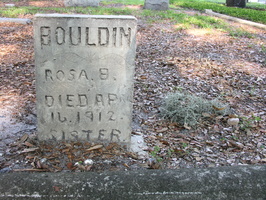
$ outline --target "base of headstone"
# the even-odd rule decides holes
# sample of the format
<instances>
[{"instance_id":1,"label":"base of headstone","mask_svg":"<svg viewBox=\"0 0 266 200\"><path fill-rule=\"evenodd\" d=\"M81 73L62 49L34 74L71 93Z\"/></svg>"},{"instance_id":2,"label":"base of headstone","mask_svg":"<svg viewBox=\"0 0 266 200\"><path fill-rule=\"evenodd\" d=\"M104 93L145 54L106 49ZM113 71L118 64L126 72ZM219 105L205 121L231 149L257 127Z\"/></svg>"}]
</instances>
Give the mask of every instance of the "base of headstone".
<instances>
[{"instance_id":1,"label":"base of headstone","mask_svg":"<svg viewBox=\"0 0 266 200\"><path fill-rule=\"evenodd\" d=\"M144 9L155 10L168 10L169 8L169 0L145 0Z\"/></svg>"},{"instance_id":2,"label":"base of headstone","mask_svg":"<svg viewBox=\"0 0 266 200\"><path fill-rule=\"evenodd\" d=\"M98 7L99 5L99 1L101 0L64 0L64 5L67 7L89 7L87 6Z\"/></svg>"}]
</instances>

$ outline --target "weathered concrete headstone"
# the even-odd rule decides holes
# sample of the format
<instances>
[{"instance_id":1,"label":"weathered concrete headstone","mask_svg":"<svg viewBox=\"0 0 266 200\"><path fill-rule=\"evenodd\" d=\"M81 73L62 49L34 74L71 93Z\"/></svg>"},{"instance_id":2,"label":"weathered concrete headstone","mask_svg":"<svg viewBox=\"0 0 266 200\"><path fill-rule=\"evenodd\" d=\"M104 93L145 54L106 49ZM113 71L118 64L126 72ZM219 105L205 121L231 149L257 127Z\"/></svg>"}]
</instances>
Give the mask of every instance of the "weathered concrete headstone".
<instances>
[{"instance_id":1,"label":"weathered concrete headstone","mask_svg":"<svg viewBox=\"0 0 266 200\"><path fill-rule=\"evenodd\" d=\"M99 1L101 0L64 0L64 5L67 7L76 7L74 6L87 7L87 6L98 7L99 5Z\"/></svg>"},{"instance_id":2,"label":"weathered concrete headstone","mask_svg":"<svg viewBox=\"0 0 266 200\"><path fill-rule=\"evenodd\" d=\"M134 65L136 42L136 18L129 16L102 16L49 14L45 15L40 14L35 16L34 25L35 52L36 74L37 106L38 130L38 139L43 140L53 139L56 140L82 140L108 142L130 143L133 90Z\"/></svg>"},{"instance_id":3,"label":"weathered concrete headstone","mask_svg":"<svg viewBox=\"0 0 266 200\"><path fill-rule=\"evenodd\" d=\"M144 9L155 10L168 10L169 8L169 0L145 0Z\"/></svg>"}]
</instances>

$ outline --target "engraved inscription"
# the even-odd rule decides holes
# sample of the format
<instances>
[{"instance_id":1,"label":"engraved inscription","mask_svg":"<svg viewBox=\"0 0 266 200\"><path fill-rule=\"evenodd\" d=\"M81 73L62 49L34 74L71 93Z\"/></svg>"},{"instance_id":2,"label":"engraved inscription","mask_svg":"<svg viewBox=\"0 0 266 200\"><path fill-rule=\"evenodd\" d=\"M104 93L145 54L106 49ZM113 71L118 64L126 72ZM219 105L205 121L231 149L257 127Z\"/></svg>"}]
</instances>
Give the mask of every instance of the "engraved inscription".
<instances>
[{"instance_id":1,"label":"engraved inscription","mask_svg":"<svg viewBox=\"0 0 266 200\"><path fill-rule=\"evenodd\" d=\"M48 45L48 47L51 43L51 28L46 26L42 26L40 29L41 37L41 45Z\"/></svg>"},{"instance_id":2,"label":"engraved inscription","mask_svg":"<svg viewBox=\"0 0 266 200\"><path fill-rule=\"evenodd\" d=\"M72 27L69 27L70 35L70 39L71 45L75 45L75 46L80 44L81 42L81 27L77 27L77 30Z\"/></svg>"},{"instance_id":3,"label":"engraved inscription","mask_svg":"<svg viewBox=\"0 0 266 200\"><path fill-rule=\"evenodd\" d=\"M120 38L121 36L120 41L120 46L123 46L123 41L125 38L125 43L130 46L131 36L131 28L128 28L127 34L124 28L120 27Z\"/></svg>"},{"instance_id":4,"label":"engraved inscription","mask_svg":"<svg viewBox=\"0 0 266 200\"><path fill-rule=\"evenodd\" d=\"M105 27L99 27L98 30L98 40L99 46L108 46L109 42L110 35L109 34L109 29Z\"/></svg>"},{"instance_id":5,"label":"engraved inscription","mask_svg":"<svg viewBox=\"0 0 266 200\"><path fill-rule=\"evenodd\" d=\"M106 68L100 68L99 71L100 75L100 79L103 80L107 80L109 75L108 69Z\"/></svg>"},{"instance_id":6,"label":"engraved inscription","mask_svg":"<svg viewBox=\"0 0 266 200\"><path fill-rule=\"evenodd\" d=\"M78 70L74 69L66 70L59 69L61 70L44 69L45 80L48 81L61 81L59 82L66 81L89 81L95 77L90 76L89 70L83 70L85 69ZM108 68L100 68L99 71L99 76L98 76L100 80L108 80L109 76L109 72Z\"/></svg>"},{"instance_id":7,"label":"engraved inscription","mask_svg":"<svg viewBox=\"0 0 266 200\"><path fill-rule=\"evenodd\" d=\"M82 132L87 134L87 140L90 141L90 135L92 132L92 130L82 130Z\"/></svg>"},{"instance_id":8,"label":"engraved inscription","mask_svg":"<svg viewBox=\"0 0 266 200\"><path fill-rule=\"evenodd\" d=\"M56 42L59 46L60 45L65 43L65 30L61 27L57 27L55 33Z\"/></svg>"},{"instance_id":9,"label":"engraved inscription","mask_svg":"<svg viewBox=\"0 0 266 200\"><path fill-rule=\"evenodd\" d=\"M91 39L90 35L92 35L91 30L89 27L86 27L86 34L85 32L86 36L86 43L85 44L89 46L96 46L96 44L93 40L92 42Z\"/></svg>"},{"instance_id":10,"label":"engraved inscription","mask_svg":"<svg viewBox=\"0 0 266 200\"><path fill-rule=\"evenodd\" d=\"M57 138L53 135L57 135L61 133L61 139L64 140L65 140L65 135L69 133L73 139L78 140L80 135L85 133L88 141L92 141L91 136L92 135L96 134L98 140L103 141L109 140L112 142L121 142L121 131L117 129L111 129L107 130L105 129L101 129L95 133L94 134L93 130L83 130L80 132L79 132L76 130L71 131L67 132L62 130L59 130L51 129L50 132L52 136L53 140Z\"/></svg>"},{"instance_id":11,"label":"engraved inscription","mask_svg":"<svg viewBox=\"0 0 266 200\"><path fill-rule=\"evenodd\" d=\"M118 99L116 94L108 93L107 95L101 94L96 94L94 97L88 94L70 94L54 96L50 95L45 95L44 98L44 102L47 107L52 107L58 105L65 107L88 107L88 105L92 105L93 98L94 100L94 105L97 106L103 106L108 105L110 106L115 104L118 103ZM89 100L91 101L89 104Z\"/></svg>"},{"instance_id":12,"label":"engraved inscription","mask_svg":"<svg viewBox=\"0 0 266 200\"><path fill-rule=\"evenodd\" d=\"M111 121L115 121L114 111L113 113L113 111L109 111L108 113L109 115L109 119L107 120Z\"/></svg>"},{"instance_id":13,"label":"engraved inscription","mask_svg":"<svg viewBox=\"0 0 266 200\"><path fill-rule=\"evenodd\" d=\"M92 111L88 111L72 112L72 114L70 115L65 115L61 112L55 111L56 112L51 112L50 117L50 121L53 122L63 123L70 124L74 124L72 123L78 124L82 121L81 120L88 122L86 123L97 122L106 121L110 123L115 122L116 120L116 115L114 111L106 111L100 112Z\"/></svg>"},{"instance_id":14,"label":"engraved inscription","mask_svg":"<svg viewBox=\"0 0 266 200\"><path fill-rule=\"evenodd\" d=\"M111 133L111 141L116 142L120 142L120 138L121 132L119 130L115 129L113 129Z\"/></svg>"},{"instance_id":15,"label":"engraved inscription","mask_svg":"<svg viewBox=\"0 0 266 200\"><path fill-rule=\"evenodd\" d=\"M55 28L47 26L40 26L40 40L41 46L50 46L51 44L64 45L77 46L100 47L121 47L126 45L130 47L132 40L132 31L131 27L80 27L82 26L74 27L68 27L64 28L59 26Z\"/></svg>"},{"instance_id":16,"label":"engraved inscription","mask_svg":"<svg viewBox=\"0 0 266 200\"><path fill-rule=\"evenodd\" d=\"M99 131L98 140L104 140L106 130L102 129Z\"/></svg>"}]
</instances>

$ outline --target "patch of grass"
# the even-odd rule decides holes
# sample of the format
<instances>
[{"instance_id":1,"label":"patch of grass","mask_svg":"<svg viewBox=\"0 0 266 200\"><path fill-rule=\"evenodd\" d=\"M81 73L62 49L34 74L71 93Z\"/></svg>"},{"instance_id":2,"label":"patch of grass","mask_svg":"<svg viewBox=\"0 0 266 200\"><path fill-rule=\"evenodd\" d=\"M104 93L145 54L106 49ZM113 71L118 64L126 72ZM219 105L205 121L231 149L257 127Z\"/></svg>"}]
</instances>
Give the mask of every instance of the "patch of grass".
<instances>
[{"instance_id":1,"label":"patch of grass","mask_svg":"<svg viewBox=\"0 0 266 200\"><path fill-rule=\"evenodd\" d=\"M12 7L10 8L6 8L0 9L0 15L1 17L5 17L14 18L20 16L18 15L32 14L36 14L39 10L39 8L35 7Z\"/></svg>"},{"instance_id":2,"label":"patch of grass","mask_svg":"<svg viewBox=\"0 0 266 200\"><path fill-rule=\"evenodd\" d=\"M16 8L0 8L0 16L2 17L6 17L15 18L19 16L20 15L32 14L43 13L51 12L60 13L72 14L74 13L81 14L102 15L132 15L133 12L134 11L128 8L120 9L122 8L110 8L96 7L98 8L92 7L72 7L64 8L66 7L61 8L57 7L46 8L30 7L18 7L20 8L14 7Z\"/></svg>"},{"instance_id":3,"label":"patch of grass","mask_svg":"<svg viewBox=\"0 0 266 200\"><path fill-rule=\"evenodd\" d=\"M210 16L196 15L192 16L175 10L160 11L146 10L136 10L128 8L110 7L112 8L102 7L61 7L63 8L53 7L49 8L49 7L44 8L32 7L30 6L28 7L1 8L0 9L0 17L6 17L15 18L21 15L41 13L52 13L50 12L69 14L80 14L103 15L134 15L138 18L145 18L149 23L160 22L165 20L169 21L175 25L177 30L181 30L188 29L192 27L202 28L209 29L217 29L228 32L230 36L237 37L246 37L250 38L253 35L242 29L234 29L227 23L224 20L215 18ZM131 0L133 3L138 1Z\"/></svg>"},{"instance_id":4,"label":"patch of grass","mask_svg":"<svg viewBox=\"0 0 266 200\"><path fill-rule=\"evenodd\" d=\"M174 11L175 10L161 11L156 11L156 12L149 10L143 10L140 15L143 17L147 18L150 22L154 22L159 20L170 20L170 21L175 23L182 24L182 27L189 28L192 26L196 26L199 28L212 28L223 29L228 28L226 24L223 20L208 16L198 15L191 16L187 14L180 12L179 13Z\"/></svg>"},{"instance_id":5,"label":"patch of grass","mask_svg":"<svg viewBox=\"0 0 266 200\"><path fill-rule=\"evenodd\" d=\"M149 22L153 22L167 20L174 22L180 21L179 22L184 20L188 15L187 15L183 13L176 13L176 12L172 10L162 11L144 10L139 13L140 17L142 17L146 18Z\"/></svg>"},{"instance_id":6,"label":"patch of grass","mask_svg":"<svg viewBox=\"0 0 266 200\"><path fill-rule=\"evenodd\" d=\"M235 28L231 26L222 19L215 18L210 16L199 15L195 15L193 16L180 12L175 12L174 10L162 11L156 11L156 12L149 10L144 10L140 13L141 17L145 17L148 22L151 23L157 22L159 21L168 20L174 23L176 23L176 28L177 30L181 30L188 29L194 26L194 27L206 29L217 29L223 31L228 32L229 35L235 37L244 37L251 38L252 34L240 28Z\"/></svg>"},{"instance_id":7,"label":"patch of grass","mask_svg":"<svg viewBox=\"0 0 266 200\"><path fill-rule=\"evenodd\" d=\"M266 10L266 4L257 3L253 2L248 2L246 6L247 8L251 8L256 9Z\"/></svg>"},{"instance_id":8,"label":"patch of grass","mask_svg":"<svg viewBox=\"0 0 266 200\"><path fill-rule=\"evenodd\" d=\"M172 122L176 122L182 125L195 126L203 116L205 114L204 113L221 115L225 115L229 113L229 107L216 99L214 100L207 100L197 96L189 94L179 92L175 92L177 93L169 94L164 100L164 102L161 108L161 116L166 119L170 120Z\"/></svg>"},{"instance_id":9,"label":"patch of grass","mask_svg":"<svg viewBox=\"0 0 266 200\"><path fill-rule=\"evenodd\" d=\"M241 37L252 38L253 36L252 34L248 32L243 29L237 28L239 29L234 29L230 28L229 30L228 28L229 35L233 37Z\"/></svg>"},{"instance_id":10,"label":"patch of grass","mask_svg":"<svg viewBox=\"0 0 266 200\"><path fill-rule=\"evenodd\" d=\"M171 3L176 6L190 8L198 10L203 11L206 9L210 9L216 12L232 16L249 20L260 23L266 24L266 11L260 10L232 7L228 7L223 4L221 4L210 2L195 0L172 0ZM266 5L265 8L266 10Z\"/></svg>"},{"instance_id":11,"label":"patch of grass","mask_svg":"<svg viewBox=\"0 0 266 200\"><path fill-rule=\"evenodd\" d=\"M186 24L191 25L195 25L200 28L209 28L222 29L226 29L227 25L226 24L223 20L214 18L209 16L197 15L193 15L195 16L189 16L184 19L183 23Z\"/></svg>"}]
</instances>

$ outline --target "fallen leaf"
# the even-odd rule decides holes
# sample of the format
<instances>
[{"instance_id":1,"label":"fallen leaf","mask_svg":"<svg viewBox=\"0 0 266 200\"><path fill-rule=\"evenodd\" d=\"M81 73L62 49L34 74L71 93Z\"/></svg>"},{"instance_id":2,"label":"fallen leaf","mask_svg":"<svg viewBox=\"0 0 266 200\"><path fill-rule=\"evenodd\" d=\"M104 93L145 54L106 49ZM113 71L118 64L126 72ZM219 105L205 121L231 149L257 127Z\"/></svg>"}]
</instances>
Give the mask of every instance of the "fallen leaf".
<instances>
[{"instance_id":1,"label":"fallen leaf","mask_svg":"<svg viewBox=\"0 0 266 200\"><path fill-rule=\"evenodd\" d=\"M184 126L184 128L190 130L192 128L190 127L185 123Z\"/></svg>"},{"instance_id":2,"label":"fallen leaf","mask_svg":"<svg viewBox=\"0 0 266 200\"><path fill-rule=\"evenodd\" d=\"M175 121L174 123L170 123L169 126L178 126L178 125Z\"/></svg>"},{"instance_id":3,"label":"fallen leaf","mask_svg":"<svg viewBox=\"0 0 266 200\"><path fill-rule=\"evenodd\" d=\"M196 161L200 161L204 158L201 157L195 157Z\"/></svg>"},{"instance_id":4,"label":"fallen leaf","mask_svg":"<svg viewBox=\"0 0 266 200\"><path fill-rule=\"evenodd\" d=\"M134 135L143 135L141 133L132 131L131 134Z\"/></svg>"},{"instance_id":5,"label":"fallen leaf","mask_svg":"<svg viewBox=\"0 0 266 200\"><path fill-rule=\"evenodd\" d=\"M205 117L211 117L211 114L207 113L202 113L202 116Z\"/></svg>"},{"instance_id":6,"label":"fallen leaf","mask_svg":"<svg viewBox=\"0 0 266 200\"><path fill-rule=\"evenodd\" d=\"M242 143L233 141L234 140L229 140L229 142L232 146L237 148L242 149L244 146Z\"/></svg>"},{"instance_id":7,"label":"fallen leaf","mask_svg":"<svg viewBox=\"0 0 266 200\"><path fill-rule=\"evenodd\" d=\"M33 147L34 145L26 141L25 140L24 145L29 147Z\"/></svg>"},{"instance_id":8,"label":"fallen leaf","mask_svg":"<svg viewBox=\"0 0 266 200\"><path fill-rule=\"evenodd\" d=\"M169 145L169 142L165 140L160 140L161 143L165 145Z\"/></svg>"},{"instance_id":9,"label":"fallen leaf","mask_svg":"<svg viewBox=\"0 0 266 200\"><path fill-rule=\"evenodd\" d=\"M25 149L22 151L20 152L22 153L26 153L33 152L39 149L39 147L35 147L37 148L31 148Z\"/></svg>"},{"instance_id":10,"label":"fallen leaf","mask_svg":"<svg viewBox=\"0 0 266 200\"><path fill-rule=\"evenodd\" d=\"M167 127L160 129L156 130L157 133L161 133L167 131L169 129Z\"/></svg>"},{"instance_id":11,"label":"fallen leaf","mask_svg":"<svg viewBox=\"0 0 266 200\"><path fill-rule=\"evenodd\" d=\"M62 171L62 168L55 165L51 166L59 171Z\"/></svg>"},{"instance_id":12,"label":"fallen leaf","mask_svg":"<svg viewBox=\"0 0 266 200\"><path fill-rule=\"evenodd\" d=\"M137 154L132 152L128 152L127 155L136 160L138 160L138 155Z\"/></svg>"},{"instance_id":13,"label":"fallen leaf","mask_svg":"<svg viewBox=\"0 0 266 200\"><path fill-rule=\"evenodd\" d=\"M67 162L67 168L71 170L74 168L73 163L69 162L68 164Z\"/></svg>"},{"instance_id":14,"label":"fallen leaf","mask_svg":"<svg viewBox=\"0 0 266 200\"><path fill-rule=\"evenodd\" d=\"M54 191L56 192L60 192L61 188L62 187L57 186L53 186Z\"/></svg>"},{"instance_id":15,"label":"fallen leaf","mask_svg":"<svg viewBox=\"0 0 266 200\"><path fill-rule=\"evenodd\" d=\"M104 146L102 145L96 145L92 147L86 150L86 151L90 151L100 149Z\"/></svg>"},{"instance_id":16,"label":"fallen leaf","mask_svg":"<svg viewBox=\"0 0 266 200\"><path fill-rule=\"evenodd\" d=\"M123 165L128 168L130 168L125 162Z\"/></svg>"},{"instance_id":17,"label":"fallen leaf","mask_svg":"<svg viewBox=\"0 0 266 200\"><path fill-rule=\"evenodd\" d=\"M71 150L69 149L64 149L63 148L62 153L69 152Z\"/></svg>"},{"instance_id":18,"label":"fallen leaf","mask_svg":"<svg viewBox=\"0 0 266 200\"><path fill-rule=\"evenodd\" d=\"M24 134L20 139L20 141L18 142L22 143L26 141L29 137L29 135L28 134Z\"/></svg>"},{"instance_id":19,"label":"fallen leaf","mask_svg":"<svg viewBox=\"0 0 266 200\"><path fill-rule=\"evenodd\" d=\"M214 106L212 106L215 110L220 111L224 110L226 107L224 107L220 108L213 105Z\"/></svg>"},{"instance_id":20,"label":"fallen leaf","mask_svg":"<svg viewBox=\"0 0 266 200\"><path fill-rule=\"evenodd\" d=\"M143 75L141 75L140 78L143 79L147 79L147 76Z\"/></svg>"}]
</instances>

